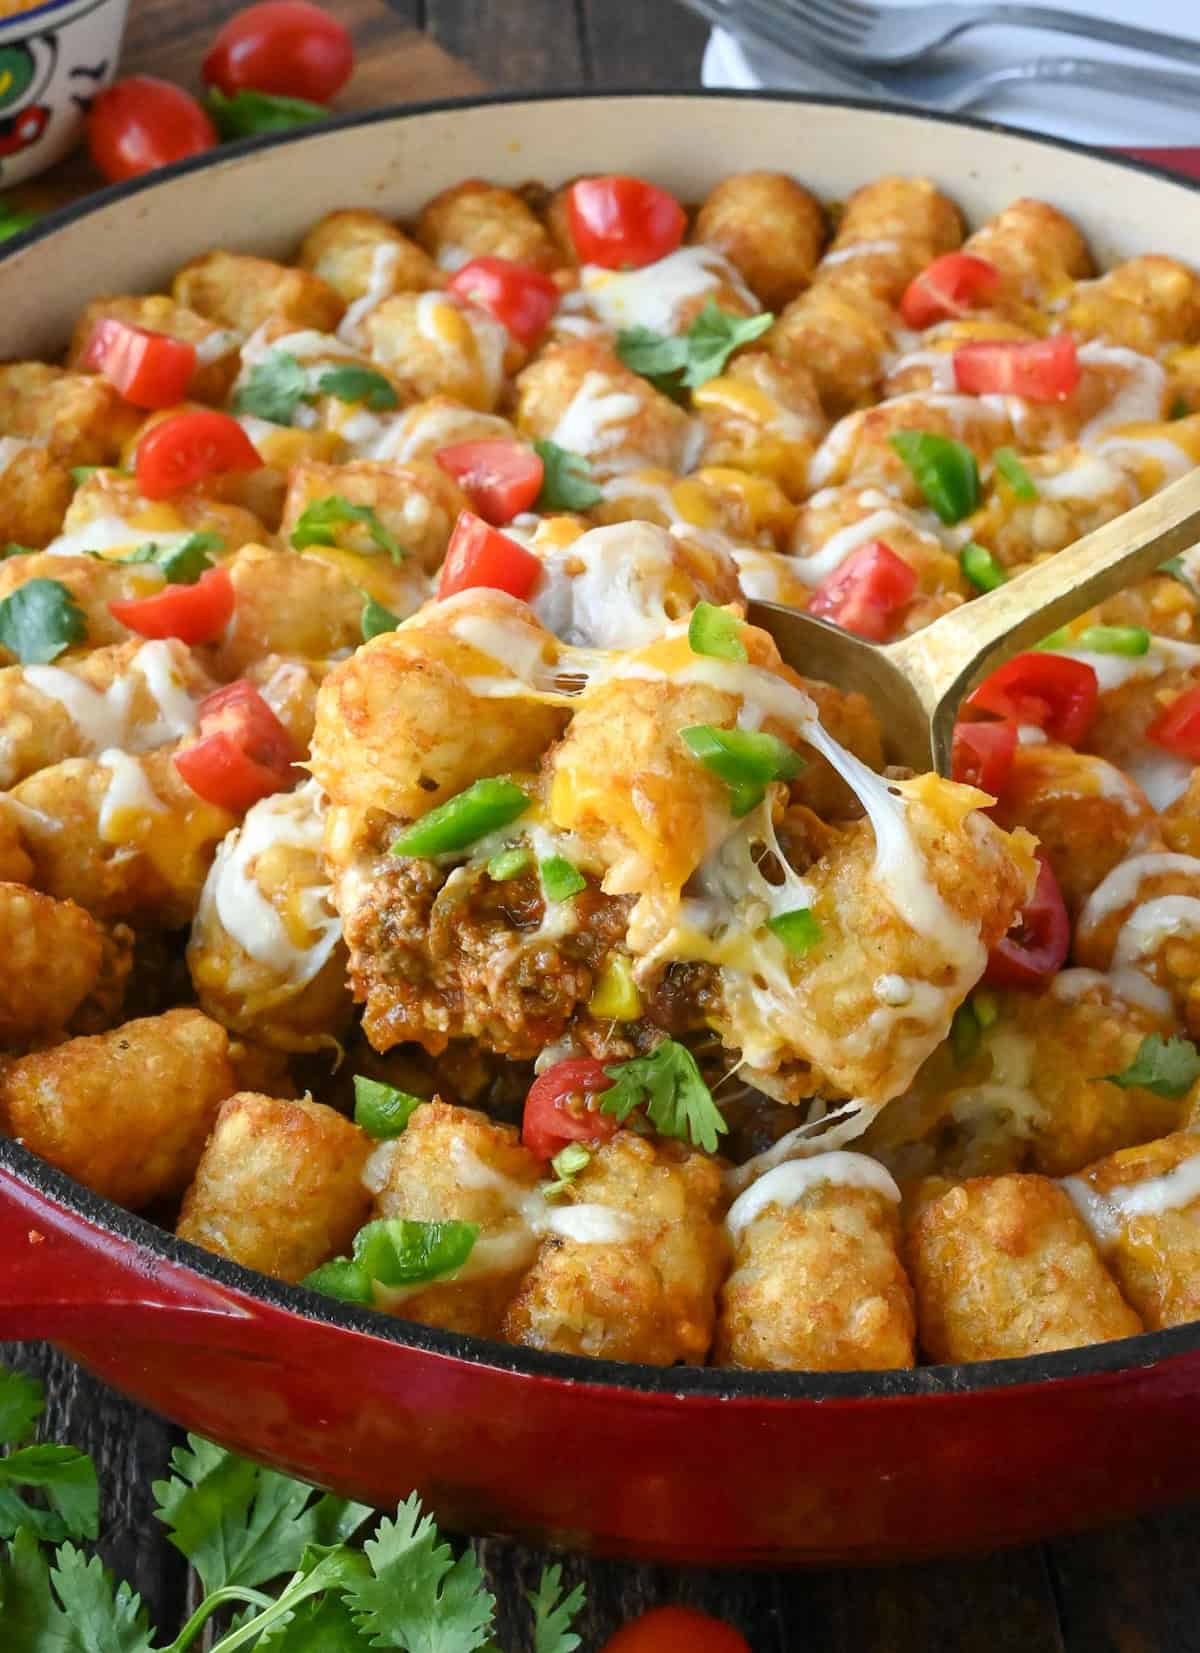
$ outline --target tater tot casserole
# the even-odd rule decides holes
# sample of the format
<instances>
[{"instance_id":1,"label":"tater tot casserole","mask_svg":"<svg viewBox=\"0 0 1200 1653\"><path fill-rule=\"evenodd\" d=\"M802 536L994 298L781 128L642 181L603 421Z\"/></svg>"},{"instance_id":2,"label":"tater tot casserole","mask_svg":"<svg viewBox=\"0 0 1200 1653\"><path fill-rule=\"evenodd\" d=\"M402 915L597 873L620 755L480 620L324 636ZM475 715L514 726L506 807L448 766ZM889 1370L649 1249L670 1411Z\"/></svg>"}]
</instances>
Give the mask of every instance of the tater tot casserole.
<instances>
[{"instance_id":1,"label":"tater tot casserole","mask_svg":"<svg viewBox=\"0 0 1200 1653\"><path fill-rule=\"evenodd\" d=\"M815 1371L878 1370L1049 1353L1200 1319L1200 715L1200 548L986 677L960 709L951 778L890 767L887 732L865 696L801 675L746 613L753 599L797 606L878 644L904 636L1064 548L1200 463L1200 272L1151 252L1102 269L1062 203L1023 198L976 225L928 178L888 175L829 203L786 172L754 171L684 204L648 180L607 174L515 190L473 178L437 195L408 223L353 205L312 224L289 264L225 247L189 260L164 291L93 297L62 360L0 364L0 1129L88 1188L239 1264L387 1315L535 1349L631 1362Z\"/></svg>"}]
</instances>

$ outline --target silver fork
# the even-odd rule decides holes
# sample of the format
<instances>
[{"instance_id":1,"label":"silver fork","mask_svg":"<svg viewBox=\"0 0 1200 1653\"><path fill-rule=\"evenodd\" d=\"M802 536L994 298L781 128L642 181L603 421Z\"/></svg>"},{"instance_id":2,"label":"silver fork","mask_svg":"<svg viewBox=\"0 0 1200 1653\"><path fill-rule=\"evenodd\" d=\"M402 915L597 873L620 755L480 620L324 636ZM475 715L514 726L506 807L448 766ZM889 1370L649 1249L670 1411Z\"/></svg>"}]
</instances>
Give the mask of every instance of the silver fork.
<instances>
[{"instance_id":1,"label":"silver fork","mask_svg":"<svg viewBox=\"0 0 1200 1653\"><path fill-rule=\"evenodd\" d=\"M822 50L847 62L881 67L909 63L974 27L992 26L1040 28L1127 47L1200 66L1200 42L1181 39L1170 34L1051 7L1017 4L962 4L940 3L884 8L863 0L776 0L780 10Z\"/></svg>"},{"instance_id":2,"label":"silver fork","mask_svg":"<svg viewBox=\"0 0 1200 1653\"><path fill-rule=\"evenodd\" d=\"M1025 83L1058 83L1134 97L1147 94L1197 110L1200 105L1200 75L1083 58L1055 57L1002 65L983 70L952 66L889 73L886 82L870 77L844 63L813 58L805 49L812 37L802 35L780 9L779 0L681 0L691 11L744 41L773 49L803 65L806 85L812 90L834 95L851 94L861 98L953 112L963 111L986 100L998 88Z\"/></svg>"}]
</instances>

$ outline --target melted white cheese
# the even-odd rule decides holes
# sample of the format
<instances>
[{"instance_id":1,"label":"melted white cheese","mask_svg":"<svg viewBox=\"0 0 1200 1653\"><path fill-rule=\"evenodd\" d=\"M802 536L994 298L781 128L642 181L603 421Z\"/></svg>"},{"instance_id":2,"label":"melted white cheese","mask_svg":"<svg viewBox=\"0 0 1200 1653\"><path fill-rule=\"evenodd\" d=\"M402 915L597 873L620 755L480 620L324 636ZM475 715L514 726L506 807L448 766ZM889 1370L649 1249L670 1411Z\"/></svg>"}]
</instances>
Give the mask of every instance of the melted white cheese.
<instances>
[{"instance_id":1,"label":"melted white cheese","mask_svg":"<svg viewBox=\"0 0 1200 1653\"><path fill-rule=\"evenodd\" d=\"M866 1155L842 1151L833 1151L778 1165L764 1174L734 1201L726 1217L726 1226L735 1240L771 1206L785 1209L795 1205L813 1188L824 1185L871 1190L898 1204L901 1197L899 1188L884 1166Z\"/></svg>"},{"instance_id":2,"label":"melted white cheese","mask_svg":"<svg viewBox=\"0 0 1200 1653\"><path fill-rule=\"evenodd\" d=\"M100 753L99 764L111 771L111 778L102 801L98 822L100 837L107 842L121 842L126 838L130 819L152 814L166 813L165 807L154 791L141 765L136 759L123 751L112 749Z\"/></svg>"},{"instance_id":3,"label":"melted white cheese","mask_svg":"<svg viewBox=\"0 0 1200 1653\"><path fill-rule=\"evenodd\" d=\"M1080 444L1087 446L1108 432L1129 424L1158 421L1162 417L1166 388L1166 371L1159 362L1127 348L1093 341L1089 341L1078 348L1078 359L1082 369L1116 367L1123 372L1113 399L1084 426L1079 435Z\"/></svg>"},{"instance_id":4,"label":"melted white cheese","mask_svg":"<svg viewBox=\"0 0 1200 1653\"><path fill-rule=\"evenodd\" d=\"M665 605L677 558L675 544L668 532L647 522L633 521L592 529L566 547L548 552L543 559L543 570L528 601L533 611L550 632L569 644L607 649L636 648L662 635L672 622Z\"/></svg>"},{"instance_id":5,"label":"melted white cheese","mask_svg":"<svg viewBox=\"0 0 1200 1653\"><path fill-rule=\"evenodd\" d=\"M716 248L699 244L682 247L659 260L635 270L620 272L585 264L580 271L580 292L592 312L607 326L614 329L642 327L661 334L675 333L681 325L683 308L690 301L723 287L731 289L753 315L761 308L732 264Z\"/></svg>"},{"instance_id":6,"label":"melted white cheese","mask_svg":"<svg viewBox=\"0 0 1200 1653\"><path fill-rule=\"evenodd\" d=\"M638 396L621 388L601 372L593 370L588 372L558 421L550 439L559 446L586 456L607 454L621 446L628 436L627 422L638 415L641 404Z\"/></svg>"},{"instance_id":7,"label":"melted white cheese","mask_svg":"<svg viewBox=\"0 0 1200 1653\"><path fill-rule=\"evenodd\" d=\"M68 668L34 665L23 668L24 680L39 693L61 705L75 725L87 753L119 747L135 752L151 750L191 732L196 724L196 705L184 686L181 666L187 651L176 641L151 641L143 644L126 669L104 692L98 690ZM134 718L133 711L137 674L150 693L157 715L153 720Z\"/></svg>"},{"instance_id":8,"label":"melted white cheese","mask_svg":"<svg viewBox=\"0 0 1200 1653\"><path fill-rule=\"evenodd\" d=\"M338 338L352 344L360 341L361 325L367 316L391 295L394 289L395 273L402 248L395 242L382 241L373 248L369 269L367 285L362 295L349 305L338 328Z\"/></svg>"},{"instance_id":9,"label":"melted white cheese","mask_svg":"<svg viewBox=\"0 0 1200 1653\"><path fill-rule=\"evenodd\" d=\"M1102 1249L1112 1246L1132 1221L1140 1217L1159 1217L1169 1211L1186 1209L1200 1198L1200 1158L1200 1154L1189 1157L1161 1176L1116 1187L1102 1193L1081 1177L1063 1178L1062 1186L1072 1199L1082 1219Z\"/></svg>"}]
</instances>

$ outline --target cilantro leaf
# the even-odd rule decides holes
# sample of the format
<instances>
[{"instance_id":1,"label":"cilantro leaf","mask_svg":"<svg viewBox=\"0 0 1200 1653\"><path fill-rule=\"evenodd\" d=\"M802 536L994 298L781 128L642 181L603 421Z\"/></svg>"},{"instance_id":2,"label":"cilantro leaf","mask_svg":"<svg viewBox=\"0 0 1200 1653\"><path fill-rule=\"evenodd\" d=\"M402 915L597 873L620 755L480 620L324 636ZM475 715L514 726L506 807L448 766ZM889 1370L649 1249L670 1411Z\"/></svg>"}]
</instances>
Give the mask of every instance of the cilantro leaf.
<instances>
[{"instance_id":1,"label":"cilantro leaf","mask_svg":"<svg viewBox=\"0 0 1200 1653\"><path fill-rule=\"evenodd\" d=\"M351 1535L371 1513L367 1506L315 1493L313 1489L282 1474L253 1464L195 1436L188 1436L188 1448L178 1448L172 1455L173 1476L152 1486L158 1502L157 1518L168 1526L171 1542L192 1562L208 1594L232 1584L252 1587L296 1570L308 1545L339 1543Z\"/></svg>"},{"instance_id":2,"label":"cilantro leaf","mask_svg":"<svg viewBox=\"0 0 1200 1653\"><path fill-rule=\"evenodd\" d=\"M117 1585L97 1557L87 1558L70 1544L63 1544L56 1553L51 1573L54 1588L73 1627L79 1648L88 1653L150 1653L152 1635L140 1597L123 1581Z\"/></svg>"},{"instance_id":3,"label":"cilantro leaf","mask_svg":"<svg viewBox=\"0 0 1200 1653\"><path fill-rule=\"evenodd\" d=\"M364 643L378 635L397 629L400 623L400 618L368 594L364 593L364 606L362 610L360 623Z\"/></svg>"},{"instance_id":4,"label":"cilantro leaf","mask_svg":"<svg viewBox=\"0 0 1200 1653\"><path fill-rule=\"evenodd\" d=\"M21 1372L0 1367L0 1444L14 1446L24 1443L30 1436L44 1405L42 1384Z\"/></svg>"},{"instance_id":5,"label":"cilantro leaf","mask_svg":"<svg viewBox=\"0 0 1200 1653\"><path fill-rule=\"evenodd\" d=\"M215 87L209 87L206 98L208 109L222 139L228 141L257 134L287 130L324 119L330 112L323 105L300 98L267 93L244 88L229 96Z\"/></svg>"},{"instance_id":6,"label":"cilantro leaf","mask_svg":"<svg viewBox=\"0 0 1200 1653\"><path fill-rule=\"evenodd\" d=\"M535 510L542 513L558 511L586 511L603 499L603 492L591 479L591 464L586 458L547 439L538 439L532 445L543 462L544 472L542 486L534 506Z\"/></svg>"},{"instance_id":7,"label":"cilantro leaf","mask_svg":"<svg viewBox=\"0 0 1200 1653\"><path fill-rule=\"evenodd\" d=\"M581 1638L570 1629L574 1615L583 1608L586 1597L585 1586L581 1583L563 1597L561 1590L562 1566L557 1564L543 1568L537 1591L528 1593L528 1599L534 1611L534 1653L573 1653L581 1646Z\"/></svg>"},{"instance_id":8,"label":"cilantro leaf","mask_svg":"<svg viewBox=\"0 0 1200 1653\"><path fill-rule=\"evenodd\" d=\"M772 325L774 315L766 311L751 317L741 317L724 310L710 299L683 336L664 336L642 326L619 331L616 343L617 354L627 367L645 377L660 390L678 400L684 390L697 388L722 373L732 352L761 335Z\"/></svg>"},{"instance_id":9,"label":"cilantro leaf","mask_svg":"<svg viewBox=\"0 0 1200 1653\"><path fill-rule=\"evenodd\" d=\"M286 1623L268 1631L254 1644L255 1653L367 1653L369 1644L357 1629L345 1596L339 1592L331 1591L322 1596L311 1598L296 1609Z\"/></svg>"},{"instance_id":10,"label":"cilantro leaf","mask_svg":"<svg viewBox=\"0 0 1200 1653\"><path fill-rule=\"evenodd\" d=\"M234 411L285 425L291 424L297 407L307 397L309 388L307 371L295 357L286 351L272 350L264 359L253 366L247 380L236 392L234 398Z\"/></svg>"},{"instance_id":11,"label":"cilantro leaf","mask_svg":"<svg viewBox=\"0 0 1200 1653\"><path fill-rule=\"evenodd\" d=\"M0 1622L3 1626L5 1647L24 1653L85 1653L85 1646L52 1593L47 1559L34 1534L27 1528L22 1528L5 1550L0 1550Z\"/></svg>"},{"instance_id":12,"label":"cilantro leaf","mask_svg":"<svg viewBox=\"0 0 1200 1653\"><path fill-rule=\"evenodd\" d=\"M761 336L773 323L774 315L766 311L750 317L735 316L721 308L710 299L687 331L688 359L683 382L688 388L696 388L722 373L733 351Z\"/></svg>"},{"instance_id":13,"label":"cilantro leaf","mask_svg":"<svg viewBox=\"0 0 1200 1653\"><path fill-rule=\"evenodd\" d=\"M711 1153L717 1150L719 1136L729 1130L689 1050L672 1039L665 1039L651 1054L604 1069L614 1084L600 1095L600 1109L623 1122L636 1108L644 1106L647 1119L660 1134L685 1139Z\"/></svg>"},{"instance_id":14,"label":"cilantro leaf","mask_svg":"<svg viewBox=\"0 0 1200 1653\"><path fill-rule=\"evenodd\" d=\"M153 541L138 546L129 556L113 560L128 564L155 564L161 569L167 582L177 584L193 584L207 571L214 566L209 551L224 549L225 543L221 536L212 531L197 531L176 546L165 547Z\"/></svg>"},{"instance_id":15,"label":"cilantro leaf","mask_svg":"<svg viewBox=\"0 0 1200 1653\"><path fill-rule=\"evenodd\" d=\"M316 384L319 394L330 395L347 402L364 402L369 410L377 412L393 409L398 405L399 398L392 384L379 372L354 363L350 363L323 371Z\"/></svg>"},{"instance_id":16,"label":"cilantro leaf","mask_svg":"<svg viewBox=\"0 0 1200 1653\"><path fill-rule=\"evenodd\" d=\"M73 643L83 641L88 634L85 615L66 586L54 579L36 578L21 585L0 602L0 644L15 654L22 664L44 664L53 661Z\"/></svg>"},{"instance_id":17,"label":"cilantro leaf","mask_svg":"<svg viewBox=\"0 0 1200 1653\"><path fill-rule=\"evenodd\" d=\"M14 1451L0 1459L0 1536L10 1537L22 1523L33 1528L39 1537L54 1543L66 1537L95 1538L98 1532L98 1484L92 1459L72 1446L43 1443ZM42 1488L50 1506L49 1510L28 1505L14 1489L21 1486Z\"/></svg>"},{"instance_id":18,"label":"cilantro leaf","mask_svg":"<svg viewBox=\"0 0 1200 1653\"><path fill-rule=\"evenodd\" d=\"M1200 597L1200 586L1190 573L1184 563L1182 555L1177 555L1164 562L1160 567L1159 572L1168 574L1182 584L1193 596Z\"/></svg>"},{"instance_id":19,"label":"cilantro leaf","mask_svg":"<svg viewBox=\"0 0 1200 1653\"><path fill-rule=\"evenodd\" d=\"M455 1561L448 1545L441 1542L432 1518L423 1514L416 1493L398 1507L395 1520L384 1518L375 1537L364 1545L373 1577L348 1583L346 1594L358 1625L374 1648L403 1648L408 1653L473 1653L484 1645L494 1618L495 1603L473 1554L468 1549Z\"/></svg>"},{"instance_id":20,"label":"cilantro leaf","mask_svg":"<svg viewBox=\"0 0 1200 1653\"><path fill-rule=\"evenodd\" d=\"M1140 1087L1166 1098L1181 1099L1200 1075L1200 1055L1195 1044L1187 1038L1174 1036L1164 1039L1160 1034L1152 1034L1143 1039L1133 1062L1120 1073L1102 1076L1122 1088Z\"/></svg>"},{"instance_id":21,"label":"cilantro leaf","mask_svg":"<svg viewBox=\"0 0 1200 1653\"><path fill-rule=\"evenodd\" d=\"M36 554L33 548L11 541L5 543L0 551L0 560L5 560L11 557Z\"/></svg>"},{"instance_id":22,"label":"cilantro leaf","mask_svg":"<svg viewBox=\"0 0 1200 1653\"><path fill-rule=\"evenodd\" d=\"M375 510L371 506L353 504L343 496L334 494L313 501L307 505L297 520L291 535L291 544L297 551L312 546L334 547L338 544L334 530L337 524L361 524L366 528L375 549L386 551L396 563L408 554L380 520ZM358 554L374 554L374 549L366 549L360 544L351 548Z\"/></svg>"}]
</instances>

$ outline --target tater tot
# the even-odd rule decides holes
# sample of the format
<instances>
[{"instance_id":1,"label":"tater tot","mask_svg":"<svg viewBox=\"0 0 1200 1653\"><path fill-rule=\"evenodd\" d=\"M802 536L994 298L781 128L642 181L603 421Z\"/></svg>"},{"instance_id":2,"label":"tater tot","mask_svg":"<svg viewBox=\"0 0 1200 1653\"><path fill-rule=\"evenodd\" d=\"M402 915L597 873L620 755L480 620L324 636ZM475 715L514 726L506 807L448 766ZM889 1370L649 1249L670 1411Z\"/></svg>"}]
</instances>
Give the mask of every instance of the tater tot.
<instances>
[{"instance_id":1,"label":"tater tot","mask_svg":"<svg viewBox=\"0 0 1200 1653\"><path fill-rule=\"evenodd\" d=\"M683 470L690 428L685 412L638 374L629 370L607 346L589 339L548 346L518 377L517 427L528 438L546 438L588 459L598 480L642 466L657 466L676 472Z\"/></svg>"},{"instance_id":2,"label":"tater tot","mask_svg":"<svg viewBox=\"0 0 1200 1653\"><path fill-rule=\"evenodd\" d=\"M93 917L73 902L56 900L19 884L0 882L0 954L6 963L0 977L0 1043L8 1047L24 1044L65 1028L99 980L104 962L104 935Z\"/></svg>"},{"instance_id":3,"label":"tater tot","mask_svg":"<svg viewBox=\"0 0 1200 1653\"><path fill-rule=\"evenodd\" d=\"M275 317L320 332L333 332L341 319L346 305L337 290L312 273L253 256L213 250L190 261L177 272L171 288L175 301L226 327L247 335L264 322Z\"/></svg>"},{"instance_id":4,"label":"tater tot","mask_svg":"<svg viewBox=\"0 0 1200 1653\"><path fill-rule=\"evenodd\" d=\"M505 1318L502 1336L527 1347L659 1365L703 1362L712 1339L716 1291L727 1260L727 1244L719 1219L721 1184L717 1163L674 1142L652 1142L624 1130L595 1152L573 1183L574 1203L555 1207L549 1219L551 1229Z\"/></svg>"},{"instance_id":5,"label":"tater tot","mask_svg":"<svg viewBox=\"0 0 1200 1653\"><path fill-rule=\"evenodd\" d=\"M299 252L298 263L334 288L349 306L369 296L377 301L398 291L419 291L439 284L436 267L423 250L384 216L368 209L344 209L327 214L307 232Z\"/></svg>"},{"instance_id":6,"label":"tater tot","mask_svg":"<svg viewBox=\"0 0 1200 1653\"><path fill-rule=\"evenodd\" d=\"M38 446L20 447L0 470L0 542L34 548L43 547L58 534L71 499L72 481L66 464Z\"/></svg>"},{"instance_id":7,"label":"tater tot","mask_svg":"<svg viewBox=\"0 0 1200 1653\"><path fill-rule=\"evenodd\" d=\"M222 1104L183 1204L176 1232L183 1239L281 1280L297 1282L338 1253L346 1252L369 1211L370 1195L360 1179L373 1142L362 1130L333 1109L306 1098L286 1100L244 1091L229 1096Z\"/></svg>"},{"instance_id":8,"label":"tater tot","mask_svg":"<svg viewBox=\"0 0 1200 1653\"><path fill-rule=\"evenodd\" d=\"M1025 1356L1136 1335L1144 1326L1106 1269L1068 1195L1057 1184L1037 1175L978 1178L949 1188L937 1184L925 1191L907 1234L907 1256L917 1298L920 1345L928 1360L953 1362Z\"/></svg>"},{"instance_id":9,"label":"tater tot","mask_svg":"<svg viewBox=\"0 0 1200 1653\"><path fill-rule=\"evenodd\" d=\"M0 562L0 601L31 580L54 580L65 587L84 618L87 645L94 648L127 640L130 631L112 616L109 605L113 601L148 596L162 587L162 572L151 565L122 565L95 558L36 552L24 555L14 555ZM0 646L0 665L15 664L15 656Z\"/></svg>"},{"instance_id":10,"label":"tater tot","mask_svg":"<svg viewBox=\"0 0 1200 1653\"><path fill-rule=\"evenodd\" d=\"M1200 1133L1181 1131L1145 1145L1127 1148L1093 1165L1066 1184L1124 1294L1152 1331L1200 1319Z\"/></svg>"},{"instance_id":11,"label":"tater tot","mask_svg":"<svg viewBox=\"0 0 1200 1653\"><path fill-rule=\"evenodd\" d=\"M498 257L550 271L562 262L551 236L519 195L508 189L473 178L446 189L429 201L418 216L415 227L416 240L441 268L452 272L475 257Z\"/></svg>"},{"instance_id":12,"label":"tater tot","mask_svg":"<svg viewBox=\"0 0 1200 1653\"><path fill-rule=\"evenodd\" d=\"M458 514L471 504L461 488L441 467L428 460L407 464L362 460L336 466L310 461L292 467L279 534L287 544L304 510L318 501L336 495L374 511L379 523L401 546L400 562L411 561L428 573L440 567ZM366 526L353 522L330 529L339 549L360 551L382 565L376 573L388 574L389 556L378 557L380 549ZM391 577L391 585L410 585L409 569ZM390 587L377 593L386 604L399 594Z\"/></svg>"},{"instance_id":13,"label":"tater tot","mask_svg":"<svg viewBox=\"0 0 1200 1653\"><path fill-rule=\"evenodd\" d=\"M1198 902L1200 898L1200 859L1173 852L1161 853L1152 849L1123 859L1091 893L1078 918L1073 947L1075 963L1097 970L1131 970L1142 980L1147 998L1163 1000L1163 1013L1169 1013L1172 1004L1192 1032L1200 1032L1200 949L1196 942Z\"/></svg>"},{"instance_id":14,"label":"tater tot","mask_svg":"<svg viewBox=\"0 0 1200 1653\"><path fill-rule=\"evenodd\" d=\"M367 1165L366 1182L375 1194L375 1216L429 1222L453 1220L477 1223L481 1231L459 1279L377 1299L377 1304L409 1319L484 1336L497 1336L507 1307L536 1252L537 1241L525 1218L524 1203L533 1193L542 1169L511 1126L495 1123L482 1113L434 1101L416 1109L402 1135L378 1146Z\"/></svg>"},{"instance_id":15,"label":"tater tot","mask_svg":"<svg viewBox=\"0 0 1200 1653\"><path fill-rule=\"evenodd\" d=\"M221 543L213 550L231 552L263 536L263 524L250 509L197 492L179 493L168 501L150 501L140 494L136 479L115 469L103 468L86 478L75 490L63 521L64 535L70 534L78 549L127 556L147 541L163 543L168 535L215 534ZM114 545L112 537L125 528L129 537Z\"/></svg>"},{"instance_id":16,"label":"tater tot","mask_svg":"<svg viewBox=\"0 0 1200 1653\"><path fill-rule=\"evenodd\" d=\"M778 483L790 497L799 498L806 491L809 459L827 428L812 373L799 361L778 359L765 351L750 350L735 356L723 374L710 380L694 391L693 400L705 435L699 458L703 466L739 466Z\"/></svg>"},{"instance_id":17,"label":"tater tot","mask_svg":"<svg viewBox=\"0 0 1200 1653\"><path fill-rule=\"evenodd\" d=\"M1153 356L1168 344L1187 345L1200 341L1200 275L1179 261L1162 255L1147 254L1122 262L1099 278L1076 286L1062 319L1063 328L1081 339L1095 339Z\"/></svg>"},{"instance_id":18,"label":"tater tot","mask_svg":"<svg viewBox=\"0 0 1200 1653\"><path fill-rule=\"evenodd\" d=\"M51 457L68 466L103 465L115 462L127 437L138 424L142 415L105 379L97 375L71 372L37 362L0 363L0 434L34 440L44 445Z\"/></svg>"},{"instance_id":19,"label":"tater tot","mask_svg":"<svg viewBox=\"0 0 1200 1653\"><path fill-rule=\"evenodd\" d=\"M0 1114L5 1130L53 1165L101 1195L133 1209L181 1193L194 1174L219 1105L235 1088L225 1030L197 1010L183 1009L127 1023L101 1035L81 1038L12 1060L0 1073Z\"/></svg>"},{"instance_id":20,"label":"tater tot","mask_svg":"<svg viewBox=\"0 0 1200 1653\"><path fill-rule=\"evenodd\" d=\"M237 335L220 327L210 319L162 294L100 297L89 302L78 318L66 360L67 367L79 368L97 324L106 320L120 321L190 344L197 351L196 365L186 393L195 400L218 403L224 400L237 373Z\"/></svg>"},{"instance_id":21,"label":"tater tot","mask_svg":"<svg viewBox=\"0 0 1200 1653\"><path fill-rule=\"evenodd\" d=\"M912 1290L900 1259L899 1191L884 1168L861 1154L835 1151L775 1167L764 1174L733 1204L726 1223L734 1238L733 1268L720 1293L714 1361L718 1364L767 1369L820 1370L882 1369L913 1366L915 1329Z\"/></svg>"},{"instance_id":22,"label":"tater tot","mask_svg":"<svg viewBox=\"0 0 1200 1653\"><path fill-rule=\"evenodd\" d=\"M366 316L362 330L370 357L401 384L404 402L412 402L442 394L482 412L494 412L504 391L506 374L515 370L524 354L503 325L487 312L448 293L434 290L418 294L400 293L386 299Z\"/></svg>"},{"instance_id":23,"label":"tater tot","mask_svg":"<svg viewBox=\"0 0 1200 1653\"><path fill-rule=\"evenodd\" d=\"M1024 314L1026 306L1044 307L1069 292L1071 283L1091 275L1093 267L1086 241L1072 221L1052 205L1034 198L1020 198L992 217L966 240L963 251L988 260L1001 273L999 291L987 299L986 308L989 313Z\"/></svg>"},{"instance_id":24,"label":"tater tot","mask_svg":"<svg viewBox=\"0 0 1200 1653\"><path fill-rule=\"evenodd\" d=\"M766 309L777 310L810 284L826 234L825 210L808 190L784 173L760 171L729 175L707 195L693 226L696 240L716 246L732 262Z\"/></svg>"}]
</instances>

